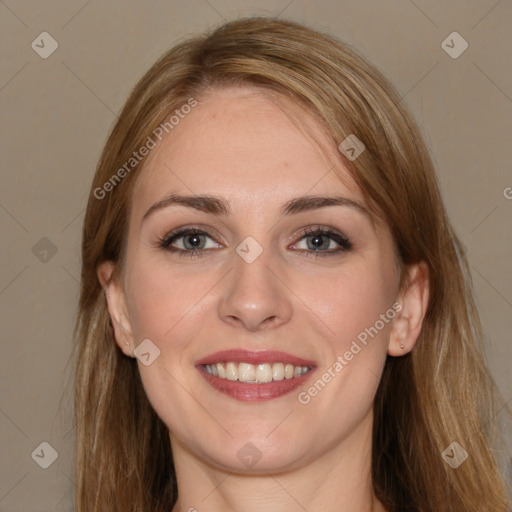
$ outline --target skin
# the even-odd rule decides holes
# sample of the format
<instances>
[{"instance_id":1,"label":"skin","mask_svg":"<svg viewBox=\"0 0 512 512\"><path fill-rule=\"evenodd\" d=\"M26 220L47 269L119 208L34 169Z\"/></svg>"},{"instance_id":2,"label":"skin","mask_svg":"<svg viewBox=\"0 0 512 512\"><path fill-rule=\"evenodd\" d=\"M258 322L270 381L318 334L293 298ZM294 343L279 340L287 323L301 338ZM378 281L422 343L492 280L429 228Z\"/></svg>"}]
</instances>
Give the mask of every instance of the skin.
<instances>
[{"instance_id":1,"label":"skin","mask_svg":"<svg viewBox=\"0 0 512 512\"><path fill-rule=\"evenodd\" d=\"M276 101L250 87L211 91L151 153L133 191L125 266L118 275L112 262L103 263L97 273L106 292L117 343L126 355L134 358L134 349L146 338L160 349L160 356L149 366L138 363L144 387L153 406L169 429L180 495L174 511L264 511L353 512L386 510L373 494L371 479L372 406L387 354L399 357L412 349L419 334L428 299L428 280L424 264L409 267L410 287L400 290L393 242L386 224L353 207L335 205L283 217L279 209L290 199L305 195L341 195L364 206L363 196L348 174L337 151L314 119L291 104L286 106L302 124L293 121ZM313 376L298 390L268 402L240 402L211 388L195 366L197 360L214 352L233 348L279 350L316 362ZM350 346L357 335L376 322L397 301L403 308L306 406L298 402L297 393L308 389ZM186 258L158 247L159 237L188 224L212 231L202 257ZM218 216L182 206L168 206L142 219L147 210L170 192L187 195L209 194L226 199L232 213ZM309 226L327 228L343 233L353 244L353 249L318 257L302 231ZM264 249L255 262L247 263L234 250L249 235ZM250 441L260 451L261 459L248 469L236 455ZM340 246L328 237L321 239L330 252ZM183 249L184 237L173 244Z\"/></svg>"}]
</instances>

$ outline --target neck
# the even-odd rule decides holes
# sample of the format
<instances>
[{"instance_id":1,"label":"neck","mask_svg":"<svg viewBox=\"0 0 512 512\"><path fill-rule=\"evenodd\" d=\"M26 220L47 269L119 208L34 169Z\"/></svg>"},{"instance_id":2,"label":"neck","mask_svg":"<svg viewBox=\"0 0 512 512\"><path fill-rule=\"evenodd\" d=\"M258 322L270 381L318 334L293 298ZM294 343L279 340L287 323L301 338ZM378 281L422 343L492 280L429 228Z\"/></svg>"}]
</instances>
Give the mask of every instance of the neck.
<instances>
[{"instance_id":1,"label":"neck","mask_svg":"<svg viewBox=\"0 0 512 512\"><path fill-rule=\"evenodd\" d=\"M372 417L370 415L350 436L315 460L304 465L299 465L292 470L271 472L256 475L236 474L208 464L189 451L171 435L172 444L179 491L179 498L172 512L234 512L242 510L249 512L265 512L278 510L282 512L295 512L305 510L309 512L387 512L374 495L371 477L371 437Z\"/></svg>"}]
</instances>

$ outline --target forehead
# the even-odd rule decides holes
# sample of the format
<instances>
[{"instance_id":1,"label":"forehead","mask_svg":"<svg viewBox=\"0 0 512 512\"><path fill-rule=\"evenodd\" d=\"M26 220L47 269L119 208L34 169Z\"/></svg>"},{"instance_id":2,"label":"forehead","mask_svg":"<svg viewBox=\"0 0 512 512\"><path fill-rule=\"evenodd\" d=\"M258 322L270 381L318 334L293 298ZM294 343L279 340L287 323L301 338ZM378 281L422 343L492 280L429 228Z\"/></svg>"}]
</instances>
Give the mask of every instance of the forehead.
<instances>
[{"instance_id":1,"label":"forehead","mask_svg":"<svg viewBox=\"0 0 512 512\"><path fill-rule=\"evenodd\" d=\"M171 191L189 194L207 193L226 197L233 205L234 211L238 207L270 208L273 202L281 204L284 199L300 195L340 192L362 202L362 196L342 161L335 145L319 122L308 112L290 100L247 87L232 87L212 91L198 98L198 105L189 112L157 146L148 157L134 187L133 208L145 207Z\"/></svg>"}]
</instances>

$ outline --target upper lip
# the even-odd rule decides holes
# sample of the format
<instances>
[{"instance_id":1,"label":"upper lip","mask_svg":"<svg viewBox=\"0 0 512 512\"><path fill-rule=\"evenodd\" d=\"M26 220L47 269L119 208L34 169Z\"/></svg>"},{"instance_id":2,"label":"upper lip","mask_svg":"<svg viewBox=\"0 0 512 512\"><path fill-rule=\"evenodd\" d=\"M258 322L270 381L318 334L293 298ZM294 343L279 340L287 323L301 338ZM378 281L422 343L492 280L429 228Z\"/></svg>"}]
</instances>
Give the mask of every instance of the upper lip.
<instances>
[{"instance_id":1,"label":"upper lip","mask_svg":"<svg viewBox=\"0 0 512 512\"><path fill-rule=\"evenodd\" d=\"M213 364L221 362L243 362L251 364L270 363L274 363L278 362L290 364L297 366L315 366L313 361L304 359L284 352L271 350L249 351L241 349L236 349L232 350L226 350L213 353L197 361L196 364L201 365Z\"/></svg>"}]
</instances>

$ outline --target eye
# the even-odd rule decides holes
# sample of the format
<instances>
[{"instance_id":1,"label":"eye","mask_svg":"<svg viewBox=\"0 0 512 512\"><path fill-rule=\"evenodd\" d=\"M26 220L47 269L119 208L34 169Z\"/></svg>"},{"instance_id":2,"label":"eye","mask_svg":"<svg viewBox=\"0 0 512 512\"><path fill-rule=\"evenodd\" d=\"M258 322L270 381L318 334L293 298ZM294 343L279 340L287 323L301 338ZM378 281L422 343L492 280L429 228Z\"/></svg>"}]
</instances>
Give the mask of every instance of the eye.
<instances>
[{"instance_id":1,"label":"eye","mask_svg":"<svg viewBox=\"0 0 512 512\"><path fill-rule=\"evenodd\" d=\"M346 236L329 228L316 227L314 228L308 228L303 234L298 243L294 244L292 247L301 251L306 251L314 254L315 257L320 256L330 256L344 252L352 249L352 244Z\"/></svg>"},{"instance_id":2,"label":"eye","mask_svg":"<svg viewBox=\"0 0 512 512\"><path fill-rule=\"evenodd\" d=\"M203 230L191 227L185 227L173 232L169 233L159 241L159 245L162 249L182 255L192 256L200 256L203 251L221 247L218 243L214 241L211 234Z\"/></svg>"},{"instance_id":3,"label":"eye","mask_svg":"<svg viewBox=\"0 0 512 512\"><path fill-rule=\"evenodd\" d=\"M167 251L175 253L180 256L193 257L203 257L209 250L221 248L221 246L208 231L192 226L188 226L169 233L159 240L159 247ZM298 242L291 246L294 250L302 251L306 256L321 257L337 255L352 249L352 244L346 236L329 228L318 227L310 227L303 231L302 235Z\"/></svg>"}]
</instances>

